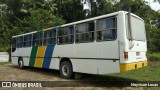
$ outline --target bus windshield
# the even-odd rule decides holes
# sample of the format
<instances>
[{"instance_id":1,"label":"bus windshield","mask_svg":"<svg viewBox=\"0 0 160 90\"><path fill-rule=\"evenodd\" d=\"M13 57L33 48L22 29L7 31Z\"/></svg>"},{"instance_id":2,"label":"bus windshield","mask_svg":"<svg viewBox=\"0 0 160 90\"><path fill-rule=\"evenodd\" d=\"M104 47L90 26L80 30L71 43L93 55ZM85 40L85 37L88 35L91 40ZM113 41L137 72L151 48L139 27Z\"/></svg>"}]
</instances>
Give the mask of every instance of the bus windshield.
<instances>
[{"instance_id":1,"label":"bus windshield","mask_svg":"<svg viewBox=\"0 0 160 90\"><path fill-rule=\"evenodd\" d=\"M146 39L145 28L144 21L136 17L131 15L131 20L130 24L131 22L131 27L132 39L134 40L141 41L145 41ZM127 27L129 27L128 20L128 15L126 15L126 22L127 36L128 39L131 39L131 36L129 32L129 28Z\"/></svg>"}]
</instances>

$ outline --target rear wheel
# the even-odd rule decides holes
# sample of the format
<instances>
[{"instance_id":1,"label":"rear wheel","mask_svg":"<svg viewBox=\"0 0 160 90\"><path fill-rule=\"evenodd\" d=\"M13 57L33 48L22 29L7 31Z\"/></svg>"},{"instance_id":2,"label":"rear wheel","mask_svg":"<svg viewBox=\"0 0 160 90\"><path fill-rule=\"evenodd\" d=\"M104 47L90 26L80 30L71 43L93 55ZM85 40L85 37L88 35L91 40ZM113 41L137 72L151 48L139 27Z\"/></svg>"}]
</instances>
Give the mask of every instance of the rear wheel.
<instances>
[{"instance_id":1,"label":"rear wheel","mask_svg":"<svg viewBox=\"0 0 160 90\"><path fill-rule=\"evenodd\" d=\"M23 69L24 67L23 59L21 58L19 58L18 62L19 68Z\"/></svg>"},{"instance_id":2,"label":"rear wheel","mask_svg":"<svg viewBox=\"0 0 160 90\"><path fill-rule=\"evenodd\" d=\"M71 63L67 61L65 61L61 63L60 66L60 73L62 77L68 79L73 77L73 71Z\"/></svg>"}]
</instances>

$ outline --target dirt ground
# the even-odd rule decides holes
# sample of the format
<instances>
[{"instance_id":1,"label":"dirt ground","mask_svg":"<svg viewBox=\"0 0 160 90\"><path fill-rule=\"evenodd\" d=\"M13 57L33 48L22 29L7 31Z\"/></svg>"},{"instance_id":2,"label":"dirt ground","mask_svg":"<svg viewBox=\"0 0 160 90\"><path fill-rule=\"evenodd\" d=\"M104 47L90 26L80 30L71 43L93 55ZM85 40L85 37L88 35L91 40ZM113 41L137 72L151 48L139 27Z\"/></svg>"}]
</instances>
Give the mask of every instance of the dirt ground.
<instances>
[{"instance_id":1,"label":"dirt ground","mask_svg":"<svg viewBox=\"0 0 160 90\"><path fill-rule=\"evenodd\" d=\"M53 70L44 69L34 68L26 67L28 68L23 69L17 68L19 67L11 64L7 64L0 66L0 81L73 81L74 84L74 81L78 81L74 79L68 80L64 79L60 77L59 71ZM34 88L0 88L0 90L65 90L89 90L111 90L109 89L116 90L144 90L144 88L140 87L139 88L129 87L95 87L94 85L100 84L98 83L93 83L87 82L89 83L83 83L82 81L81 86L82 87L63 87L63 84L62 87L50 87ZM84 74L82 79L80 80L107 80L120 80L118 79L124 80L128 80L123 78L108 77L96 75L90 75ZM91 85L88 87L83 87L83 85ZM112 84L114 84L113 82Z\"/></svg>"}]
</instances>

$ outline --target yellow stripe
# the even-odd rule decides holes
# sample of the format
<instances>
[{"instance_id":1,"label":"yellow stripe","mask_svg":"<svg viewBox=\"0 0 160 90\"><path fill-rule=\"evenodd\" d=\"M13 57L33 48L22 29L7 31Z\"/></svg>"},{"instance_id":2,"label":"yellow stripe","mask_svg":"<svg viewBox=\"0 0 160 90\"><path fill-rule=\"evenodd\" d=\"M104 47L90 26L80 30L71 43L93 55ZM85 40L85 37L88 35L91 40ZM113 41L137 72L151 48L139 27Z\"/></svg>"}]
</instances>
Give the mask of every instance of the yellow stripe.
<instances>
[{"instance_id":1,"label":"yellow stripe","mask_svg":"<svg viewBox=\"0 0 160 90\"><path fill-rule=\"evenodd\" d=\"M146 60L144 61L143 61L131 63L120 64L120 72L123 72L136 69L139 68L141 68L147 66L147 60Z\"/></svg>"},{"instance_id":2,"label":"yellow stripe","mask_svg":"<svg viewBox=\"0 0 160 90\"><path fill-rule=\"evenodd\" d=\"M45 50L45 46L40 46L38 49L37 56L35 57L44 57ZM41 68L42 67L43 59L44 58L36 58L36 61L34 66L37 67Z\"/></svg>"},{"instance_id":3,"label":"yellow stripe","mask_svg":"<svg viewBox=\"0 0 160 90\"><path fill-rule=\"evenodd\" d=\"M47 30L51 30L53 28L48 28L44 29L44 31Z\"/></svg>"}]
</instances>

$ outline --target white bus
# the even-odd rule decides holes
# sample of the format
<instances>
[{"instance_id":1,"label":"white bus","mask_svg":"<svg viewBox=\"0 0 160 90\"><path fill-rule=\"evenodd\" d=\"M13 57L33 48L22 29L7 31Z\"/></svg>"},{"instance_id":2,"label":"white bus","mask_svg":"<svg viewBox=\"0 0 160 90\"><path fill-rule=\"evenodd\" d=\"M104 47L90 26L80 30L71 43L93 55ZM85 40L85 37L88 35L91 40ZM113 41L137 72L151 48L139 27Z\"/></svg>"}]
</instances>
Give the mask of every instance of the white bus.
<instances>
[{"instance_id":1,"label":"white bus","mask_svg":"<svg viewBox=\"0 0 160 90\"><path fill-rule=\"evenodd\" d=\"M143 19L134 14L123 11L120 11L100 16L71 23L45 29L28 33L17 35L12 37L12 63L19 66L21 69L25 66L41 68L46 68L51 69L60 70L60 73L63 78L70 78L76 73L102 74L119 73L147 66L147 60L146 55L147 49L146 38L145 27Z\"/></svg>"}]
</instances>

